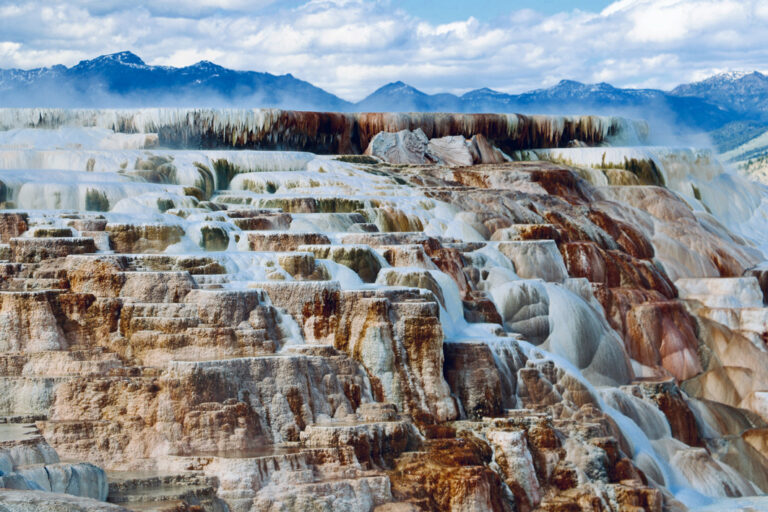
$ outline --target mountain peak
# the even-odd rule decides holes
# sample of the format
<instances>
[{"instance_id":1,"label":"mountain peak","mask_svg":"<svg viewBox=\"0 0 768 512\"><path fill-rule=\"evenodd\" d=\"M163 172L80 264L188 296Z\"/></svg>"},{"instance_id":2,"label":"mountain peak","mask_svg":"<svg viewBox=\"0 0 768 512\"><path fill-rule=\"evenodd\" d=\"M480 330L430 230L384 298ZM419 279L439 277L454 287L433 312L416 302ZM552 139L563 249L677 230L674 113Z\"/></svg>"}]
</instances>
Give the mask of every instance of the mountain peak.
<instances>
[{"instance_id":1,"label":"mountain peak","mask_svg":"<svg viewBox=\"0 0 768 512\"><path fill-rule=\"evenodd\" d=\"M686 97L696 97L701 98L713 104L747 115L747 118L764 118L768 109L768 77L757 71L747 72L736 72L732 71L718 74L697 82L680 85L671 91L671 95Z\"/></svg>"},{"instance_id":2,"label":"mountain peak","mask_svg":"<svg viewBox=\"0 0 768 512\"><path fill-rule=\"evenodd\" d=\"M745 79L755 78L760 79L768 78L757 70L749 72L747 71L730 71L717 74L702 81L703 82L712 82L727 81L736 82Z\"/></svg>"},{"instance_id":3,"label":"mountain peak","mask_svg":"<svg viewBox=\"0 0 768 512\"><path fill-rule=\"evenodd\" d=\"M464 97L483 96L494 96L503 95L505 94L494 90L487 87L476 89L468 92L463 95Z\"/></svg>"},{"instance_id":4,"label":"mountain peak","mask_svg":"<svg viewBox=\"0 0 768 512\"><path fill-rule=\"evenodd\" d=\"M584 83L573 80L567 79L562 79L557 83L555 87L581 87L585 85Z\"/></svg>"},{"instance_id":5,"label":"mountain peak","mask_svg":"<svg viewBox=\"0 0 768 512\"><path fill-rule=\"evenodd\" d=\"M401 81L396 81L385 85L379 88L374 94L380 94L384 93L389 94L397 93L412 94L425 94L413 87Z\"/></svg>"},{"instance_id":6,"label":"mountain peak","mask_svg":"<svg viewBox=\"0 0 768 512\"><path fill-rule=\"evenodd\" d=\"M115 53L103 55L90 60L84 60L79 62L77 66L81 67L88 66L110 64L116 64L132 66L146 66L145 62L137 55L129 51L123 51Z\"/></svg>"},{"instance_id":7,"label":"mountain peak","mask_svg":"<svg viewBox=\"0 0 768 512\"><path fill-rule=\"evenodd\" d=\"M761 81L767 81L768 77L756 70L751 72L743 71L730 71L717 74L709 77L702 80L678 86L675 90L682 89L687 89L698 86L713 86L731 84L738 84L747 81L752 81L756 80Z\"/></svg>"},{"instance_id":8,"label":"mountain peak","mask_svg":"<svg viewBox=\"0 0 768 512\"><path fill-rule=\"evenodd\" d=\"M209 71L226 69L221 66L210 61L206 60L202 60L188 67L195 68L201 70L209 70Z\"/></svg>"},{"instance_id":9,"label":"mountain peak","mask_svg":"<svg viewBox=\"0 0 768 512\"><path fill-rule=\"evenodd\" d=\"M743 71L728 71L730 72L725 72L717 74L711 77L711 79L738 80L751 73ZM752 72L755 73L757 72Z\"/></svg>"}]
</instances>

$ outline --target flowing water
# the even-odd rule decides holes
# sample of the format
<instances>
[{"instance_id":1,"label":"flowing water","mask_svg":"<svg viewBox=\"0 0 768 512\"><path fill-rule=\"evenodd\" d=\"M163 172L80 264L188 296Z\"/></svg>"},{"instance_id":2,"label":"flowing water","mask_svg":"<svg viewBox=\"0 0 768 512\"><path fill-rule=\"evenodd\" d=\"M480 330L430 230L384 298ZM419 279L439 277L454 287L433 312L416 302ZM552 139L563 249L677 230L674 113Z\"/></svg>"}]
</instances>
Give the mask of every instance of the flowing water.
<instances>
[{"instance_id":1,"label":"flowing water","mask_svg":"<svg viewBox=\"0 0 768 512\"><path fill-rule=\"evenodd\" d=\"M469 242L485 240L450 204L425 196L419 188L402 186L390 178L362 170L358 165L306 152L160 149L163 139L177 141L199 135L189 112L174 110L120 111L0 111L0 198L5 208L25 210L40 226L67 228L63 210L88 211L112 224L179 226L184 234L165 251L178 254L206 254L225 266L228 278L221 286L246 290L251 283L266 281L278 266L279 252L256 252L249 250L246 231L219 217L215 205L252 205L273 213L294 208L288 233L318 232L338 244L343 235L368 222L385 231L397 224L407 230ZM489 276L484 283L504 321L504 332L496 325L466 322L459 287L451 276L433 267L392 267L378 254L378 263L384 268L375 284L367 284L351 269L327 259L317 262L343 290L385 287L391 272L410 274L426 273L437 286L442 299L440 318L446 341L454 343L483 341L490 346L506 389L514 389L514 361L520 353L530 360L550 360L585 386L631 444L635 463L685 505L705 511L768 507L764 498L754 497L727 500L701 483L706 477L680 467L675 453L692 449L673 442L667 419L652 405L623 391L620 387L631 383L633 370L619 335L609 326L602 308L589 290L570 278L560 282L521 278L494 241L467 256ZM587 169L584 175L599 187L610 184L603 169L649 168L647 176L680 196L703 218L711 219L712 230L725 229L751 242L756 251L768 252L768 188L727 172L709 151L637 146L535 150L525 150L514 156L523 159L545 159ZM241 138L257 132L264 133L281 122L280 112L266 111L195 113L204 118L212 133L239 132ZM615 137L613 143L640 144L643 128L613 119L600 119L596 130L604 140L621 124L624 135ZM303 344L300 327L286 314L280 323L286 345ZM721 476L746 493L757 492L725 466ZM301 210L302 201L329 205L328 211L310 213ZM207 246L212 231L224 241L219 246ZM566 130L565 122L551 122L550 130L560 133ZM510 132L522 121L508 118ZM550 273L557 274L562 263L557 261Z\"/></svg>"}]
</instances>

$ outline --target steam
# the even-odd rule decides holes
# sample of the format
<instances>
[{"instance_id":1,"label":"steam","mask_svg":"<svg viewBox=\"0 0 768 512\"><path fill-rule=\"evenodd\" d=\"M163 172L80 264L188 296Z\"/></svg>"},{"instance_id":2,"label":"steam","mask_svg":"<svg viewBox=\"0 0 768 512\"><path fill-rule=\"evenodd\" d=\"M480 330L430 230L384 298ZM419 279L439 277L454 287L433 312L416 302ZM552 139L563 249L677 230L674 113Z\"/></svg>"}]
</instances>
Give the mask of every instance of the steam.
<instances>
[{"instance_id":1,"label":"steam","mask_svg":"<svg viewBox=\"0 0 768 512\"><path fill-rule=\"evenodd\" d=\"M396 109L386 108L391 102L362 102L355 104L342 101L333 106L322 99L267 85L265 89L256 92L250 87L240 85L225 93L203 84L192 84L166 89L152 89L151 85L138 90L123 93L114 91L104 82L37 80L34 87L16 88L0 92L0 106L14 108L117 109L152 108L241 109L273 108L291 110L354 112L367 111L479 113L573 116L589 115L618 117L648 121L651 137L647 142L651 145L697 147L713 147L712 142L700 125L685 109L674 110L665 97L642 97L643 105L627 105L616 102L604 105L591 102L555 102L551 100L527 104L525 98L513 99L507 108L500 108L489 102L482 103L447 95L445 101L435 102L433 97L429 104L420 105L404 97ZM703 128L709 129L716 128L714 124Z\"/></svg>"},{"instance_id":2,"label":"steam","mask_svg":"<svg viewBox=\"0 0 768 512\"><path fill-rule=\"evenodd\" d=\"M229 108L242 109L265 108L275 108L299 110L326 110L328 106L297 95L292 95L280 90L267 92L257 91L242 86L233 88L228 95L209 87L194 85L175 88L171 90L155 90L147 89L123 93L111 91L104 83L93 82L83 87L74 82L39 81L33 86L22 89L0 90L0 106L13 108L110 109L153 108L171 107L176 108L211 108L218 109Z\"/></svg>"}]
</instances>

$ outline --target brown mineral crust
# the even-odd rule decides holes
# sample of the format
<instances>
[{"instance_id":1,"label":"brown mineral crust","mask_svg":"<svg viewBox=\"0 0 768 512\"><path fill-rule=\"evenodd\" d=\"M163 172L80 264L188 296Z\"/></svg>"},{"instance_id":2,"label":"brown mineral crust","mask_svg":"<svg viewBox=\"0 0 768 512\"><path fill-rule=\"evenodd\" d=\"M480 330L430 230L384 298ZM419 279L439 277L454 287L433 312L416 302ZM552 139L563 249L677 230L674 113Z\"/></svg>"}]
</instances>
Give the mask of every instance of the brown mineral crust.
<instances>
[{"instance_id":1,"label":"brown mineral crust","mask_svg":"<svg viewBox=\"0 0 768 512\"><path fill-rule=\"evenodd\" d=\"M18 213L4 212L0 214L0 243L7 244L11 238L16 238L28 230L28 214L21 212Z\"/></svg>"},{"instance_id":2,"label":"brown mineral crust","mask_svg":"<svg viewBox=\"0 0 768 512\"><path fill-rule=\"evenodd\" d=\"M442 271L452 277L458 286L461 295L466 297L472 288L463 270L466 264L460 252L456 249L443 247L436 239L430 238L424 245L425 251L435 265Z\"/></svg>"},{"instance_id":3,"label":"brown mineral crust","mask_svg":"<svg viewBox=\"0 0 768 512\"><path fill-rule=\"evenodd\" d=\"M764 304L768 304L768 268L752 268L754 269L749 269L744 272L744 276L752 276L757 278L760 288L763 294L763 300Z\"/></svg>"},{"instance_id":4,"label":"brown mineral crust","mask_svg":"<svg viewBox=\"0 0 768 512\"><path fill-rule=\"evenodd\" d=\"M511 509L503 498L501 478L486 465L490 462L491 449L482 441L472 437L460 437L453 439L440 439L427 441L423 452L418 452L411 455L406 453L397 460L395 468L389 473L393 495L397 500L415 503L422 511L431 511L462 510L473 505L484 510L507 511Z\"/></svg>"},{"instance_id":5,"label":"brown mineral crust","mask_svg":"<svg viewBox=\"0 0 768 512\"><path fill-rule=\"evenodd\" d=\"M117 253L156 253L163 252L168 246L178 243L184 234L184 230L180 226L157 224L136 225L130 224L113 224L109 223L105 229L109 234L110 248Z\"/></svg>"},{"instance_id":6,"label":"brown mineral crust","mask_svg":"<svg viewBox=\"0 0 768 512\"><path fill-rule=\"evenodd\" d=\"M620 449L618 441L612 437L598 437L590 439L590 443L601 449L606 453L607 459L608 476L611 483L616 483L628 480L633 480L647 486L647 480L643 474L634 466L631 460L625 456Z\"/></svg>"},{"instance_id":7,"label":"brown mineral crust","mask_svg":"<svg viewBox=\"0 0 768 512\"><path fill-rule=\"evenodd\" d=\"M698 356L699 343L695 321L686 310L682 303L675 301L667 301L636 305L627 314L626 348L632 358L647 366L662 366L672 375L681 381L691 378L703 371Z\"/></svg>"},{"instance_id":8,"label":"brown mineral crust","mask_svg":"<svg viewBox=\"0 0 768 512\"><path fill-rule=\"evenodd\" d=\"M411 441L411 431L407 423L403 421L389 421L383 422L317 426L311 425L301 433L301 443L303 447L312 448L330 448L342 451L348 448L352 448L355 458L350 463L357 462L370 469L393 467L395 458L405 451Z\"/></svg>"},{"instance_id":9,"label":"brown mineral crust","mask_svg":"<svg viewBox=\"0 0 768 512\"><path fill-rule=\"evenodd\" d=\"M616 499L622 510L628 511L633 510L648 512L660 512L663 510L664 502L661 490L652 488L628 481L622 481L620 485L614 486Z\"/></svg>"},{"instance_id":10,"label":"brown mineral crust","mask_svg":"<svg viewBox=\"0 0 768 512\"><path fill-rule=\"evenodd\" d=\"M524 368L519 370L518 377L521 389L520 394L520 398L526 407L537 407L535 408L550 406L560 403L562 399L560 394L552 383L536 368Z\"/></svg>"},{"instance_id":11,"label":"brown mineral crust","mask_svg":"<svg viewBox=\"0 0 768 512\"><path fill-rule=\"evenodd\" d=\"M654 290L650 290L630 288L609 288L601 286L593 287L595 296L603 307L608 321L612 327L626 339L628 330L627 323L627 316L629 312L634 306L648 302L662 302L667 299L660 293Z\"/></svg>"},{"instance_id":12,"label":"brown mineral crust","mask_svg":"<svg viewBox=\"0 0 768 512\"><path fill-rule=\"evenodd\" d=\"M310 293L295 295L291 292L294 283L269 283L264 286L274 303L287 309L301 319L300 323L307 339L330 344L363 364L369 377L375 399L394 402L421 424L455 418L456 410L443 377L443 335L439 317L438 303L432 298L407 289L341 291L331 286L321 286ZM369 367L370 355L383 350L391 354L384 367ZM382 386L381 372L393 375L394 379L389 389Z\"/></svg>"},{"instance_id":13,"label":"brown mineral crust","mask_svg":"<svg viewBox=\"0 0 768 512\"><path fill-rule=\"evenodd\" d=\"M238 119L221 126L211 110L189 110L181 124L184 130L172 125L156 126L160 144L172 147L192 147L215 148L221 147L309 151L321 154L361 154L377 133L421 129L429 139L457 135L469 139L476 135L483 135L489 143L508 153L520 149L563 147L571 140L579 140L589 145L600 144L606 136L623 130L621 123L609 119L590 116L557 118L538 116L495 114L406 113L348 113L292 111L272 109L261 113L263 117L256 128L249 126L248 120Z\"/></svg>"},{"instance_id":14,"label":"brown mineral crust","mask_svg":"<svg viewBox=\"0 0 768 512\"><path fill-rule=\"evenodd\" d=\"M603 285L612 288L637 288L657 291L669 299L677 297L677 291L668 277L657 267L647 260L641 260L619 251L605 251L592 242L572 242L560 244L560 249L570 276L587 278L591 282Z\"/></svg>"},{"instance_id":15,"label":"brown mineral crust","mask_svg":"<svg viewBox=\"0 0 768 512\"><path fill-rule=\"evenodd\" d=\"M624 260L635 262L630 265L641 267L640 274L657 274L658 270L638 261L653 258L654 252L649 240L638 230L628 223L612 218L600 209L587 206L587 202L595 193L591 186L579 178L569 169L546 163L523 162L501 166L482 166L452 172L454 177L476 187L427 189L426 193L442 200L456 204L463 210L474 212L494 239L503 239L500 230L516 225L517 239L553 239L559 244L563 242L592 242L605 251L621 251ZM487 186L493 178L495 186L504 188L491 189L477 188ZM432 174L440 177L440 170L432 170ZM537 194L532 186L542 187ZM628 266L620 260L617 265ZM541 194L548 191L554 195ZM450 185L449 179L445 184Z\"/></svg>"},{"instance_id":16,"label":"brown mineral crust","mask_svg":"<svg viewBox=\"0 0 768 512\"><path fill-rule=\"evenodd\" d=\"M578 475L576 471L572 466L565 464L558 464L555 469L550 480L551 484L559 491L563 491L575 488L578 486Z\"/></svg>"},{"instance_id":17,"label":"brown mineral crust","mask_svg":"<svg viewBox=\"0 0 768 512\"><path fill-rule=\"evenodd\" d=\"M116 329L120 308L120 302L108 299L100 301L90 294L74 294L55 291L0 293L0 309L7 314L11 312L19 320L4 326L4 336L10 336L15 345L15 349L21 351L37 352L43 350L56 350L94 347L109 337L109 333Z\"/></svg>"},{"instance_id":18,"label":"brown mineral crust","mask_svg":"<svg viewBox=\"0 0 768 512\"><path fill-rule=\"evenodd\" d=\"M550 201L546 201L544 204L540 204L537 210L548 223L557 227L560 237L560 242L567 242L590 241L594 243L599 247L606 250L616 249L618 247L614 240L606 233L592 224L586 217L582 215L584 212L566 205L554 204Z\"/></svg>"},{"instance_id":19,"label":"brown mineral crust","mask_svg":"<svg viewBox=\"0 0 768 512\"><path fill-rule=\"evenodd\" d=\"M103 299L98 298L91 294L73 293L63 293L58 295L57 308L57 318L64 334L72 347L96 347L101 345L111 334L117 330L122 305L121 301L107 298Z\"/></svg>"},{"instance_id":20,"label":"brown mineral crust","mask_svg":"<svg viewBox=\"0 0 768 512\"><path fill-rule=\"evenodd\" d=\"M600 209L619 219L629 222L647 223L649 219L632 213L628 206L633 207L660 221L652 228L656 238L661 237L671 240L672 244L665 242L656 247L656 255L660 260L678 264L682 258L695 258L700 260L703 268L696 270L700 275L712 277L723 277L740 276L748 269L753 267L761 258L748 244L731 234L726 238L717 235L700 223L692 209L672 192L662 187L650 186L636 187L604 187L599 190L598 196L605 200L600 203ZM691 256L679 254L680 249L691 252ZM675 272L667 270L671 275Z\"/></svg>"},{"instance_id":21,"label":"brown mineral crust","mask_svg":"<svg viewBox=\"0 0 768 512\"><path fill-rule=\"evenodd\" d=\"M247 237L250 250L257 251L296 251L300 245L313 245L317 244L326 245L331 243L328 237L319 233L265 232L251 232L247 233Z\"/></svg>"},{"instance_id":22,"label":"brown mineral crust","mask_svg":"<svg viewBox=\"0 0 768 512\"><path fill-rule=\"evenodd\" d=\"M557 243L560 243L563 238L559 229L553 225L549 224L523 224L521 225L516 225L517 236L518 236L520 240L553 240ZM492 231L497 232L499 228L498 227Z\"/></svg>"},{"instance_id":23,"label":"brown mineral crust","mask_svg":"<svg viewBox=\"0 0 768 512\"><path fill-rule=\"evenodd\" d=\"M396 132L404 129L411 130L421 128L429 139L453 135L460 135L466 138L481 134L493 145L507 152L525 148L555 147L570 140L583 140L588 144L595 144L601 137L597 124L597 118L583 117L566 120L561 131L546 117L516 115L515 127L511 131L509 116L494 114L440 114L416 113L408 114L386 113L364 113L356 115L359 134L360 147L365 148L373 137L381 131Z\"/></svg>"},{"instance_id":24,"label":"brown mineral crust","mask_svg":"<svg viewBox=\"0 0 768 512\"><path fill-rule=\"evenodd\" d=\"M638 229L625 222L612 218L603 211L594 209L590 209L588 216L593 223L608 233L623 251L635 258L642 259L652 259L655 253L652 245L645 235L641 233Z\"/></svg>"},{"instance_id":25,"label":"brown mineral crust","mask_svg":"<svg viewBox=\"0 0 768 512\"><path fill-rule=\"evenodd\" d=\"M203 453L216 449L251 449L264 441L258 417L249 405L230 398L215 403L209 390L218 388L199 382L170 380L166 378L127 379L123 378L100 378L63 386L58 390L52 420L42 424L46 435L54 441L61 452L73 457L81 457L85 454L94 459L112 466L130 465L150 456L162 445L169 455L182 455L192 453ZM120 454L130 453L134 461L123 461Z\"/></svg>"},{"instance_id":26,"label":"brown mineral crust","mask_svg":"<svg viewBox=\"0 0 768 512\"><path fill-rule=\"evenodd\" d=\"M424 226L418 216L409 214L399 209L388 206L384 206L374 209L367 214L372 223L375 219L378 229L375 231L390 232L419 232L423 230Z\"/></svg>"},{"instance_id":27,"label":"brown mineral crust","mask_svg":"<svg viewBox=\"0 0 768 512\"><path fill-rule=\"evenodd\" d=\"M650 398L654 401L667 418L673 437L690 446L704 447L704 441L700 434L696 418L680 390L673 381L665 381L660 383L652 382L643 382L643 386L648 390Z\"/></svg>"},{"instance_id":28,"label":"brown mineral crust","mask_svg":"<svg viewBox=\"0 0 768 512\"><path fill-rule=\"evenodd\" d=\"M342 292L338 289L330 289L324 288L319 294L306 297L301 306L301 313L302 325L311 329L312 339L319 340L324 339L332 335L339 327L341 307L341 296Z\"/></svg>"},{"instance_id":29,"label":"brown mineral crust","mask_svg":"<svg viewBox=\"0 0 768 512\"><path fill-rule=\"evenodd\" d=\"M477 156L475 159L475 163L488 163L497 164L505 162L505 159L498 149L493 146L482 133L480 133L473 136L471 140L472 145L477 151Z\"/></svg>"},{"instance_id":30,"label":"brown mineral crust","mask_svg":"<svg viewBox=\"0 0 768 512\"><path fill-rule=\"evenodd\" d=\"M463 405L465 412L470 419L498 416L503 413L504 405L501 380L490 349L487 344L477 343L445 343L443 347L445 355L445 361L443 369L445 378L453 393Z\"/></svg>"},{"instance_id":31,"label":"brown mineral crust","mask_svg":"<svg viewBox=\"0 0 768 512\"><path fill-rule=\"evenodd\" d=\"M538 510L545 512L603 512L604 508L601 501L598 497L585 492L579 489L569 489L544 501L539 505Z\"/></svg>"},{"instance_id":32,"label":"brown mineral crust","mask_svg":"<svg viewBox=\"0 0 768 512\"><path fill-rule=\"evenodd\" d=\"M399 375L406 403L405 411L410 413L418 423L428 423L453 419L457 416L458 412L455 401L450 395L450 390L443 377L443 334L437 304L433 302L415 303L393 303L393 310L397 322L393 324L394 339L405 348L406 359L402 359L398 353L395 357L395 366Z\"/></svg>"},{"instance_id":33,"label":"brown mineral crust","mask_svg":"<svg viewBox=\"0 0 768 512\"><path fill-rule=\"evenodd\" d=\"M263 230L285 230L289 228L292 220L291 215L286 213L276 213L263 210L253 209L255 210L227 210L226 214L233 222L236 226L245 231L254 230L254 231Z\"/></svg>"},{"instance_id":34,"label":"brown mineral crust","mask_svg":"<svg viewBox=\"0 0 768 512\"><path fill-rule=\"evenodd\" d=\"M454 183L459 186L478 188L493 188L487 174L478 172L471 167L465 167L463 168L457 168L453 170L453 175Z\"/></svg>"},{"instance_id":35,"label":"brown mineral crust","mask_svg":"<svg viewBox=\"0 0 768 512\"><path fill-rule=\"evenodd\" d=\"M582 204L587 203L594 199L591 189L586 183L575 175L570 169L561 168L557 169L535 170L531 171L531 181L538 184L544 188L548 194L560 197L572 204Z\"/></svg>"},{"instance_id":36,"label":"brown mineral crust","mask_svg":"<svg viewBox=\"0 0 768 512\"><path fill-rule=\"evenodd\" d=\"M51 237L47 238L13 238L9 240L10 248L10 257L12 261L26 263L38 263L46 260L65 257L69 255L78 255L82 254L95 253L97 249L93 238L83 237L70 237L66 238L56 237Z\"/></svg>"},{"instance_id":37,"label":"brown mineral crust","mask_svg":"<svg viewBox=\"0 0 768 512\"><path fill-rule=\"evenodd\" d=\"M227 270L213 259L158 254L153 256L71 255L37 251L27 262L3 266L2 288L0 299L9 351L0 355L0 376L52 382L50 417L39 426L63 457L103 462L111 468L152 467L165 456L195 457L194 465L231 464L220 453L266 452L248 489L230 487L226 492L252 498L271 478L292 489L335 490L361 476L385 482L375 504L393 499L426 510L549 510L661 510L663 498L627 455L631 448L614 421L601 410L589 387L550 360L502 354L515 340L444 343L439 304L446 301L436 284L417 281L418 291L406 286L342 290L339 284L316 272L315 257L299 245L329 244L316 233L253 232L252 249L300 252L278 256L278 262L296 281L255 283L250 291L224 289ZM676 377L661 383L642 379L615 391L654 403L667 418L673 437L691 446L708 447L696 456L713 467L715 458L747 476L765 467L765 423L752 416L704 401L687 400L676 382L696 397L713 397L739 407L755 407L765 371L748 336L694 315L675 299L677 292L666 272L651 260L657 256L644 228L615 213L624 206L607 201L594 205L599 191L566 167L532 162L455 169L403 170L402 177L435 187L428 194L463 209L462 218L484 237L503 241L552 239L558 244L570 276L588 279L612 326L620 333L631 356L651 373ZM488 271L473 264L482 245L411 232L357 233L342 239L383 249L387 261L404 267L436 265L458 284L467 320L502 323L489 293L477 289L488 284ZM132 225L111 234L126 251L161 251L175 238L172 231ZM658 215L685 212L685 221L696 221L673 195L648 193L635 198ZM320 132L341 127L350 117L289 116L276 118ZM373 210L389 228L410 231L422 221L378 203ZM255 222L265 212L227 211L244 226L286 229L290 214ZM275 354L283 342L282 311L283 307L298 323L305 341ZM744 263L717 246L706 252L720 275L729 275ZM696 419L702 417L723 436L704 440ZM299 208L322 212L334 201L300 200ZM510 435L521 456L500 453L499 440ZM242 130L228 135L245 144L258 143L260 137ZM590 287L582 280L560 280L587 298ZM288 443L293 459L279 459L276 443ZM36 247L55 247L54 237L28 242ZM371 122L400 122L398 117L371 117ZM559 136L546 130L528 140ZM360 206L340 202L329 209ZM309 474L317 482L298 482ZM288 475L276 477L269 466Z\"/></svg>"},{"instance_id":38,"label":"brown mineral crust","mask_svg":"<svg viewBox=\"0 0 768 512\"><path fill-rule=\"evenodd\" d=\"M556 430L550 420L546 418L537 421L525 427L527 443L539 482L548 483L562 489L578 486L578 478L574 469L564 463L566 452L563 448L561 437L565 436Z\"/></svg>"},{"instance_id":39,"label":"brown mineral crust","mask_svg":"<svg viewBox=\"0 0 768 512\"><path fill-rule=\"evenodd\" d=\"M457 435L457 428L449 424L432 424L422 426L421 431L426 439L454 439Z\"/></svg>"},{"instance_id":40,"label":"brown mineral crust","mask_svg":"<svg viewBox=\"0 0 768 512\"><path fill-rule=\"evenodd\" d=\"M239 450L253 450L272 442L277 435L288 441L298 441L300 429L313 422L316 414L332 415L335 407L349 408L341 389L347 371L357 372L357 367L347 367L345 359L337 356L323 359L300 357L240 359L199 365L182 364L174 370L146 370L137 374L65 381L57 390L50 421L41 423L45 434L62 454L72 457L87 457L113 467L130 467L142 464L142 460L161 454L190 455ZM334 379L327 379L328 395L319 396L312 392L329 372L333 372ZM120 453L130 453L130 458L121 457Z\"/></svg>"},{"instance_id":41,"label":"brown mineral crust","mask_svg":"<svg viewBox=\"0 0 768 512\"><path fill-rule=\"evenodd\" d=\"M397 267L405 267L416 266L426 268L429 261L431 261L424 250L423 246L415 244L406 244L402 245L395 245L391 246L385 245L379 247L385 260L392 266Z\"/></svg>"},{"instance_id":42,"label":"brown mineral crust","mask_svg":"<svg viewBox=\"0 0 768 512\"><path fill-rule=\"evenodd\" d=\"M766 367L762 362L762 351L757 347L747 337L705 317L697 316L700 360L704 372L682 383L681 386L688 396L718 403L716 408L712 403L707 408L712 412L730 408L753 409L750 400L756 390L763 389L768 378ZM722 415L724 420L734 415L732 411ZM756 408L752 413L760 413L760 409Z\"/></svg>"},{"instance_id":43,"label":"brown mineral crust","mask_svg":"<svg viewBox=\"0 0 768 512\"><path fill-rule=\"evenodd\" d=\"M463 299L464 317L469 323L485 323L502 324L503 320L491 298L489 298L485 292L477 291L470 291L467 299ZM469 282L473 282L470 278Z\"/></svg>"},{"instance_id":44,"label":"brown mineral crust","mask_svg":"<svg viewBox=\"0 0 768 512\"><path fill-rule=\"evenodd\" d=\"M66 274L70 289L74 292L80 292L93 293L101 297L118 297L125 282L125 275L121 272L124 268L116 260L93 259L87 259L79 261L72 260Z\"/></svg>"}]
</instances>

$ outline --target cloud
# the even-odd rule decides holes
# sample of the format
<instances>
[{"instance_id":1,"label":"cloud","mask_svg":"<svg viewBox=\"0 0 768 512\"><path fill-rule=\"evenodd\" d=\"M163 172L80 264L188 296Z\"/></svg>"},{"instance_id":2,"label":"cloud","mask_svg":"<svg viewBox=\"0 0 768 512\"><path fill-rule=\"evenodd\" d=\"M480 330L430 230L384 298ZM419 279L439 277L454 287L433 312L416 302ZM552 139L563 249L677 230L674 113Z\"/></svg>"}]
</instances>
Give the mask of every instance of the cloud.
<instances>
[{"instance_id":1,"label":"cloud","mask_svg":"<svg viewBox=\"0 0 768 512\"><path fill-rule=\"evenodd\" d=\"M80 0L65 2L0 0L0 67L34 67L63 63L68 65L109 52L132 50L149 63L180 66L207 59L235 69L252 69L279 74L290 73L348 99L357 100L384 83L400 79L429 92L444 91L461 92L484 85L511 93L551 85L564 77L586 82L607 81L619 86L668 87L728 69L764 70L768 59L768 10L764 0L619 0L599 13L575 10L547 16L534 10L510 11L508 16L484 22L474 17L443 24L417 18L388 0L313 0L289 3L272 0L139 0L130 4L113 0Z\"/></svg>"}]
</instances>

